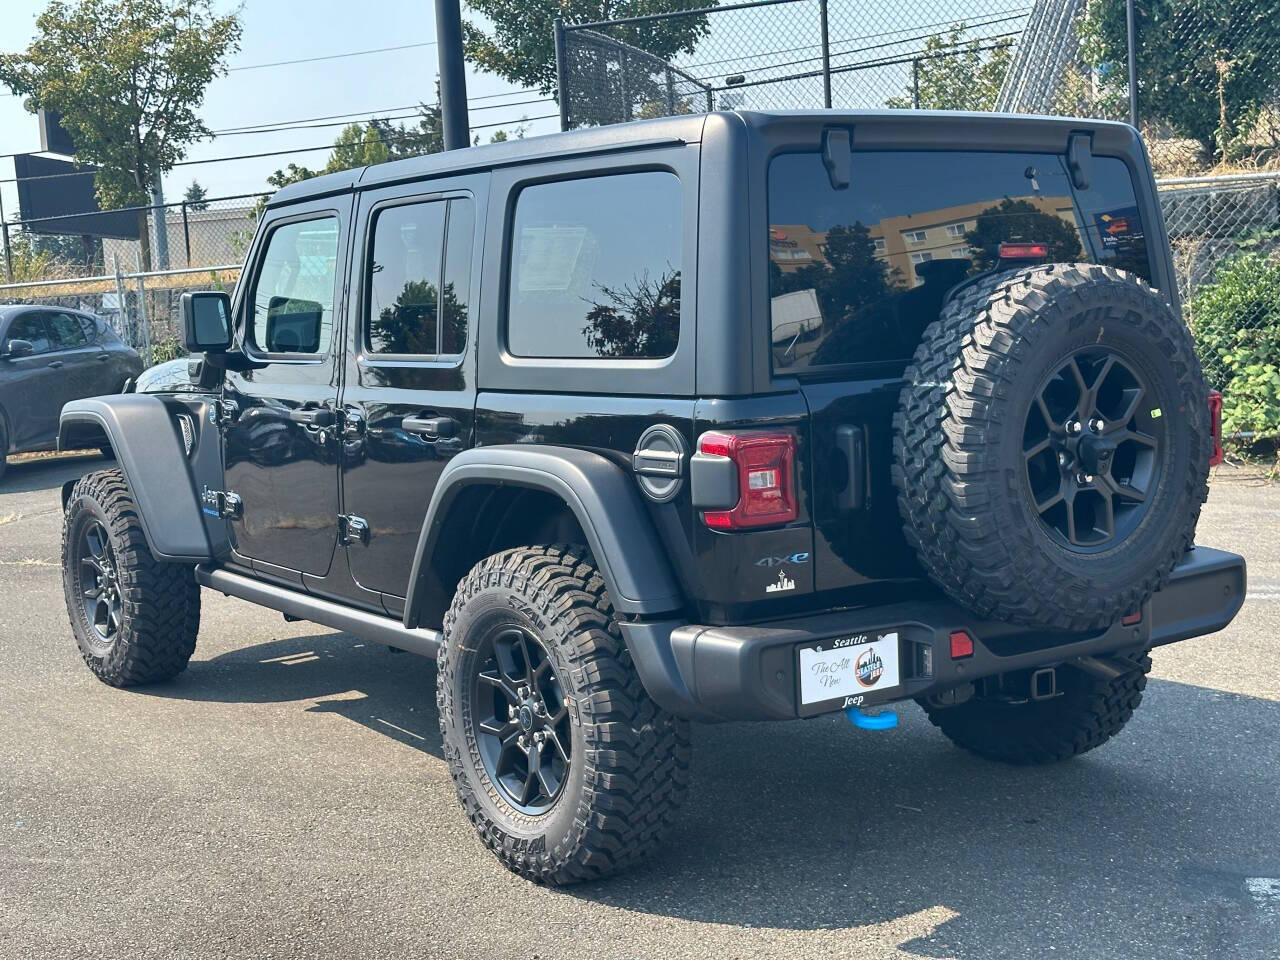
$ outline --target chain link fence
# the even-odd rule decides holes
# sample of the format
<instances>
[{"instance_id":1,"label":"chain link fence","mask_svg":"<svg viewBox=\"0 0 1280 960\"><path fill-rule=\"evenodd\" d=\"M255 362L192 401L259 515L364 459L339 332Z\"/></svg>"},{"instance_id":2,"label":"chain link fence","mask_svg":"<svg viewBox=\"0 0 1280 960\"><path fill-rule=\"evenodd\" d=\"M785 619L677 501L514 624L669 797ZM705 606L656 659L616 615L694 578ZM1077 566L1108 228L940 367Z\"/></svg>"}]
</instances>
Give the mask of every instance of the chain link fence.
<instances>
[{"instance_id":1,"label":"chain link fence","mask_svg":"<svg viewBox=\"0 0 1280 960\"><path fill-rule=\"evenodd\" d=\"M139 224L135 239L83 236L67 231L79 216L16 219L0 224L0 282L11 283L105 275L119 269L129 273L221 266L242 261L255 230L265 192L123 209L117 212L136 214ZM148 238L148 256L144 259L140 235Z\"/></svg>"},{"instance_id":2,"label":"chain link fence","mask_svg":"<svg viewBox=\"0 0 1280 960\"><path fill-rule=\"evenodd\" d=\"M1228 393L1224 424L1242 434L1280 434L1280 0L907 0L893 4L840 0L760 0L673 10L669 13L587 24L556 24L558 95L564 129L653 116L733 109L942 109L1076 116L1136 122L1150 154L1173 251L1181 299L1211 385Z\"/></svg>"}]
</instances>

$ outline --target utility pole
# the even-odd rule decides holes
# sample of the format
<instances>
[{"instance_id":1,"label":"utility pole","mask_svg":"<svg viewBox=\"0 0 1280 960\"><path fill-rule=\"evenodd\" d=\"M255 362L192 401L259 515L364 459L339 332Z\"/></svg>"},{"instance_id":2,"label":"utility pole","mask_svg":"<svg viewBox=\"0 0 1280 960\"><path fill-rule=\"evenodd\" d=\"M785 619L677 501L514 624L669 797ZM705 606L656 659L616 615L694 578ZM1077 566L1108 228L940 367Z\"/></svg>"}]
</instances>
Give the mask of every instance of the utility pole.
<instances>
[{"instance_id":1,"label":"utility pole","mask_svg":"<svg viewBox=\"0 0 1280 960\"><path fill-rule=\"evenodd\" d=\"M161 175L158 169L154 176L152 191L152 200L154 231L157 256L155 266L157 270L167 270L169 266L169 255L166 216Z\"/></svg>"},{"instance_id":2,"label":"utility pole","mask_svg":"<svg viewBox=\"0 0 1280 960\"><path fill-rule=\"evenodd\" d=\"M444 150L463 149L470 145L470 137L460 11L460 0L435 0L437 46L439 65L439 86Z\"/></svg>"}]
</instances>

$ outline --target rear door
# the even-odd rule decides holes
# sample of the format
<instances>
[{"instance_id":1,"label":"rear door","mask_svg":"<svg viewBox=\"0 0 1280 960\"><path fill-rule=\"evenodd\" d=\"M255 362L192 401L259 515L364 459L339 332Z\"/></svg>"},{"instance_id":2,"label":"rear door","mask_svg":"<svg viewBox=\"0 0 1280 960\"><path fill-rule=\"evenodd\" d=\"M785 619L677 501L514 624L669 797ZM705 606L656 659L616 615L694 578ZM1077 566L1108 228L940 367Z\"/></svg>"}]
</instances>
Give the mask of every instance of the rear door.
<instances>
[{"instance_id":1,"label":"rear door","mask_svg":"<svg viewBox=\"0 0 1280 960\"><path fill-rule=\"evenodd\" d=\"M816 590L920 576L915 558L905 542L889 468L893 436L892 422L905 369L927 325L936 319L954 286L977 274L1019 265L1000 260L1001 243L1020 241L1048 246L1050 262L1103 261L1150 278L1147 252L1128 168L1119 158L1094 157L1090 188L1076 191L1062 155L1038 153L893 150L853 152L849 186L833 187L819 151L778 154L770 163L768 181L772 361L774 374L797 376L810 410ZM1105 238L1100 230L1122 218L1126 224L1123 238Z\"/></svg>"},{"instance_id":2,"label":"rear door","mask_svg":"<svg viewBox=\"0 0 1280 960\"><path fill-rule=\"evenodd\" d=\"M347 374L341 401L343 532L350 570L358 588L380 594L389 611L401 613L417 542L434 487L447 461L472 443L475 395L472 306L476 301L480 240L476 227L487 174L366 192L360 196L352 298L349 310Z\"/></svg>"},{"instance_id":3,"label":"rear door","mask_svg":"<svg viewBox=\"0 0 1280 960\"><path fill-rule=\"evenodd\" d=\"M57 357L62 363L60 382L60 397L64 403L70 400L112 393L116 385L109 383L107 364L97 358L103 353L88 337L79 318L71 313L58 311L46 314L46 320Z\"/></svg>"},{"instance_id":4,"label":"rear door","mask_svg":"<svg viewBox=\"0 0 1280 960\"><path fill-rule=\"evenodd\" d=\"M0 377L3 381L0 397L11 447L19 451L48 443L56 439L61 404L57 394L61 364L52 352L52 343L42 311L34 310L14 316L4 334L4 340L26 340L32 344L33 354L0 361Z\"/></svg>"}]
</instances>

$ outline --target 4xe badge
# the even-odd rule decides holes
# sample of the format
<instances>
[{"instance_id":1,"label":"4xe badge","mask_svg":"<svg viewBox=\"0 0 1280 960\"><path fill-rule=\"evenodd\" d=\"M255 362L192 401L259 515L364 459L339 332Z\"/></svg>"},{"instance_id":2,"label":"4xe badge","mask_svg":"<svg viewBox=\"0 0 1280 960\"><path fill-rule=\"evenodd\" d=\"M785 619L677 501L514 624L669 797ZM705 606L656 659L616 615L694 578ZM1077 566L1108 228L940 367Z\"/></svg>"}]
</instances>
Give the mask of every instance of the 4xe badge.
<instances>
[{"instance_id":1,"label":"4xe badge","mask_svg":"<svg viewBox=\"0 0 1280 960\"><path fill-rule=\"evenodd\" d=\"M786 557L770 556L766 556L759 559L754 564L759 567L771 567L780 566L784 564L803 564L809 561L810 554L807 552L798 552Z\"/></svg>"}]
</instances>

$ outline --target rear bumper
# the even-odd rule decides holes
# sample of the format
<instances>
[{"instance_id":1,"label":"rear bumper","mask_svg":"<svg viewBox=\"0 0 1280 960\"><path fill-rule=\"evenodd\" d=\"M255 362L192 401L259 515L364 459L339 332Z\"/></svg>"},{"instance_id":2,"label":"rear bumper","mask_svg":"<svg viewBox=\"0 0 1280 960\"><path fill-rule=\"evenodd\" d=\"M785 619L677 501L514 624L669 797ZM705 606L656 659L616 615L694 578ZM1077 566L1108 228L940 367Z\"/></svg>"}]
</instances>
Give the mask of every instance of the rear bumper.
<instances>
[{"instance_id":1,"label":"rear bumper","mask_svg":"<svg viewBox=\"0 0 1280 960\"><path fill-rule=\"evenodd\" d=\"M1076 659L1170 643L1215 632L1231 622L1243 602L1246 585L1245 561L1238 555L1198 546L1187 553L1164 587L1145 604L1140 622L1127 626L1118 623L1099 633L1087 635L1032 631L1022 626L977 620L960 606L947 602L902 603L744 626L703 626L676 620L621 624L634 662L649 695L664 709L681 716L704 720L785 719L817 715L841 708L841 703L801 704L796 649L804 643L893 630L900 634L902 683L896 690L866 694L860 706L931 695L992 675L1062 664ZM954 661L950 655L950 634L962 630L973 639L973 655Z\"/></svg>"}]
</instances>

